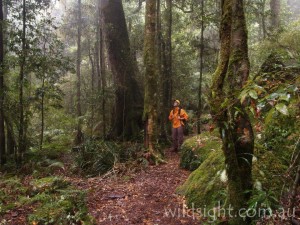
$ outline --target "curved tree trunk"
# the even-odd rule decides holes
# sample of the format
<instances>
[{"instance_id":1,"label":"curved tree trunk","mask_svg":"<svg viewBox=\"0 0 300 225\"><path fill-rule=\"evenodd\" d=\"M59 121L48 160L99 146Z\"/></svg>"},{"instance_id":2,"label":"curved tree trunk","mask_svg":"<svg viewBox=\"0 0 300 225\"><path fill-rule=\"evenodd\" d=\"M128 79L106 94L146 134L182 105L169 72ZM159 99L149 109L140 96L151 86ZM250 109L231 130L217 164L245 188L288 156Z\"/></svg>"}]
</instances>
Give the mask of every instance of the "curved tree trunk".
<instances>
[{"instance_id":1,"label":"curved tree trunk","mask_svg":"<svg viewBox=\"0 0 300 225\"><path fill-rule=\"evenodd\" d=\"M138 70L136 62L134 61L131 53L128 33L126 25L125 17L121 0L101 0L101 7L104 23L104 32L107 44L109 61L114 75L114 81L116 85L115 114L115 118L112 133L113 137L121 137L124 139L129 139L137 136L140 130L142 122L142 104L143 100L141 92L136 79L136 74Z\"/></svg>"},{"instance_id":2,"label":"curved tree trunk","mask_svg":"<svg viewBox=\"0 0 300 225\"><path fill-rule=\"evenodd\" d=\"M237 0L222 0L222 16L220 32L221 46L220 57L218 67L213 77L212 96L212 113L218 125L223 143L223 150L225 157L226 168L228 177L228 202L234 210L234 214L238 212L237 210L243 208L249 199L250 194L245 194L245 190L252 190L252 159L254 144L254 138L251 123L243 105L239 102L238 97L240 90L247 80L249 73L249 66L247 40L247 32L243 6L243 1ZM230 224L246 224L251 222L247 220L244 222L242 217L237 216L230 219Z\"/></svg>"}]
</instances>

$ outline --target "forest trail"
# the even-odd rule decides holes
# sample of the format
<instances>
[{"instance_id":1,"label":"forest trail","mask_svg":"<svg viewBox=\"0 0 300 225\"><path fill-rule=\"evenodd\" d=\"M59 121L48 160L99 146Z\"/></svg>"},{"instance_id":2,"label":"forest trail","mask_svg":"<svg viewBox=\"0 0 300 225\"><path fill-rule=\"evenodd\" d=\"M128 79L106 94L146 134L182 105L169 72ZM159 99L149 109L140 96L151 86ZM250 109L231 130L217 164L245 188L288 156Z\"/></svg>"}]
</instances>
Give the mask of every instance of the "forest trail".
<instances>
[{"instance_id":1,"label":"forest trail","mask_svg":"<svg viewBox=\"0 0 300 225\"><path fill-rule=\"evenodd\" d=\"M189 224L187 225L200 224L190 211L186 211L184 200L183 198L175 194L176 188L186 180L190 172L179 168L179 154L168 151L166 153L167 163L155 166L149 166L145 169L136 173L125 179L121 177L111 179L111 178L102 179L100 178L89 178L87 181L77 180L76 185L78 188L88 190L88 207L91 214L96 220L96 224L107 224L130 225L134 224L155 225L170 225Z\"/></svg>"}]
</instances>

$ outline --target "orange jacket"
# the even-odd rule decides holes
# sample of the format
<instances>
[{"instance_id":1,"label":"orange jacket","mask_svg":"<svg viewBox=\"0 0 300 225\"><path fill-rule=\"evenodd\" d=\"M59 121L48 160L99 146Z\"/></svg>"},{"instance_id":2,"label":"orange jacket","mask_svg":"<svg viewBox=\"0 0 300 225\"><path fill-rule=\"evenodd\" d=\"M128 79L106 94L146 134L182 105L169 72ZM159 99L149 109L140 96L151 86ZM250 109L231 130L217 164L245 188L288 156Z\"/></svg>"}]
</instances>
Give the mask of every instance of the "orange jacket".
<instances>
[{"instance_id":1,"label":"orange jacket","mask_svg":"<svg viewBox=\"0 0 300 225\"><path fill-rule=\"evenodd\" d=\"M185 110L181 109L180 112L180 120L178 115L179 107L175 107L175 109L171 110L170 114L169 115L169 120L173 122L172 123L173 128L177 128L181 126L184 126L184 122L182 121L183 119L187 120L188 118L188 116Z\"/></svg>"}]
</instances>

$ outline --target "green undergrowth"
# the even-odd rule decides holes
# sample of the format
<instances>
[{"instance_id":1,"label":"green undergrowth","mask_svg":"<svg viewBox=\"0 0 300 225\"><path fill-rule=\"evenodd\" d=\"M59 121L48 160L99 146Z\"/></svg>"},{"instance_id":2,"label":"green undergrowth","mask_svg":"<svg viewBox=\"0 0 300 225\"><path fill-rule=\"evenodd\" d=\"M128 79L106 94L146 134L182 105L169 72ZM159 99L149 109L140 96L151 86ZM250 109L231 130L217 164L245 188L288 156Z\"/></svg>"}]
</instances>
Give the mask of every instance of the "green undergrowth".
<instances>
[{"instance_id":1,"label":"green undergrowth","mask_svg":"<svg viewBox=\"0 0 300 225\"><path fill-rule=\"evenodd\" d=\"M193 137L185 141L183 148L183 152L181 156L181 166L188 169L194 169L197 163L199 165L191 174L183 185L177 188L177 192L186 197L188 206L191 207L212 209L220 204L223 205L226 200L227 175L225 169L225 159L221 147L221 140L217 137L217 133L212 134L204 133L199 136L205 141L203 147L199 146L196 139L200 137ZM284 174L288 167L287 159L283 156L292 154L291 149L289 153L281 151L273 151L266 149L263 145L256 144L253 159L253 178L254 190L253 197L262 196L260 200L263 203L270 200L267 198L279 199L285 182ZM192 158L189 153L193 152Z\"/></svg>"},{"instance_id":2,"label":"green undergrowth","mask_svg":"<svg viewBox=\"0 0 300 225\"><path fill-rule=\"evenodd\" d=\"M71 154L71 145L70 136L57 131L50 140L45 138L45 141L42 148L36 145L30 146L24 154L23 162L21 167L17 167L15 160L14 155L8 155L8 159L6 164L2 168L1 166L1 171L5 172L5 171L9 172L14 171L14 174L18 175L33 175L35 178L56 175L54 174L65 172L66 168L64 160L64 156Z\"/></svg>"},{"instance_id":3,"label":"green undergrowth","mask_svg":"<svg viewBox=\"0 0 300 225\"><path fill-rule=\"evenodd\" d=\"M221 150L219 148L218 150L212 151L196 170L192 172L187 181L181 186L177 190L178 193L185 196L189 207L193 206L199 208L205 207L210 208L214 207L214 204L220 201L224 201L224 193L226 186L220 179L221 174L224 169L224 158Z\"/></svg>"},{"instance_id":4,"label":"green undergrowth","mask_svg":"<svg viewBox=\"0 0 300 225\"><path fill-rule=\"evenodd\" d=\"M18 177L15 176L11 177L3 177L0 181L1 192L0 197L0 215L8 214L12 211L22 208L30 212L27 216L27 224L94 224L92 217L88 214L88 210L86 206L85 198L86 192L77 190L67 181L60 177L51 176L38 179L24 180L29 178L25 178L22 180ZM5 224L5 221L0 221L1 224Z\"/></svg>"},{"instance_id":5,"label":"green undergrowth","mask_svg":"<svg viewBox=\"0 0 300 225\"><path fill-rule=\"evenodd\" d=\"M218 133L218 129L215 129L212 133L210 132L204 132L199 135L190 138L186 140L183 144L181 148L180 155L181 153L180 162L180 167L187 169L192 171L198 168L200 164L206 160L210 153L217 150L220 150L221 146L221 140L217 137Z\"/></svg>"},{"instance_id":6,"label":"green undergrowth","mask_svg":"<svg viewBox=\"0 0 300 225\"><path fill-rule=\"evenodd\" d=\"M136 143L127 142L121 143L99 140L89 140L77 151L75 158L75 166L82 172L84 176L97 176L102 175L112 170L121 173L130 168L138 168L147 166L149 162L148 162L146 153L147 153L142 144Z\"/></svg>"}]
</instances>

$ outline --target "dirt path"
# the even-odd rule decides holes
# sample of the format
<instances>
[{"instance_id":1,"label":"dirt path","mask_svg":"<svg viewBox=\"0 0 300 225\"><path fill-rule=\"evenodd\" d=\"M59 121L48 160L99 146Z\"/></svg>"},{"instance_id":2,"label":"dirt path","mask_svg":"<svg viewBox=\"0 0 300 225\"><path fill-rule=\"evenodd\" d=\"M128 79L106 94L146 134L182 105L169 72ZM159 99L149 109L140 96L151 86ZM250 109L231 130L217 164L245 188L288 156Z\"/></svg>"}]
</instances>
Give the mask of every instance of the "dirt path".
<instances>
[{"instance_id":1,"label":"dirt path","mask_svg":"<svg viewBox=\"0 0 300 225\"><path fill-rule=\"evenodd\" d=\"M97 224L107 224L130 225L135 224L156 225L173 225L186 224L191 225L200 223L193 216L185 210L184 200L175 193L175 189L187 179L189 172L179 168L179 154L167 152L166 154L168 163L156 166L148 166L145 171L138 172L126 180L124 178L112 179L106 179L92 178L87 180L87 182L80 182L76 184L80 189L89 189L88 201L88 205L90 212L96 220Z\"/></svg>"}]
</instances>

